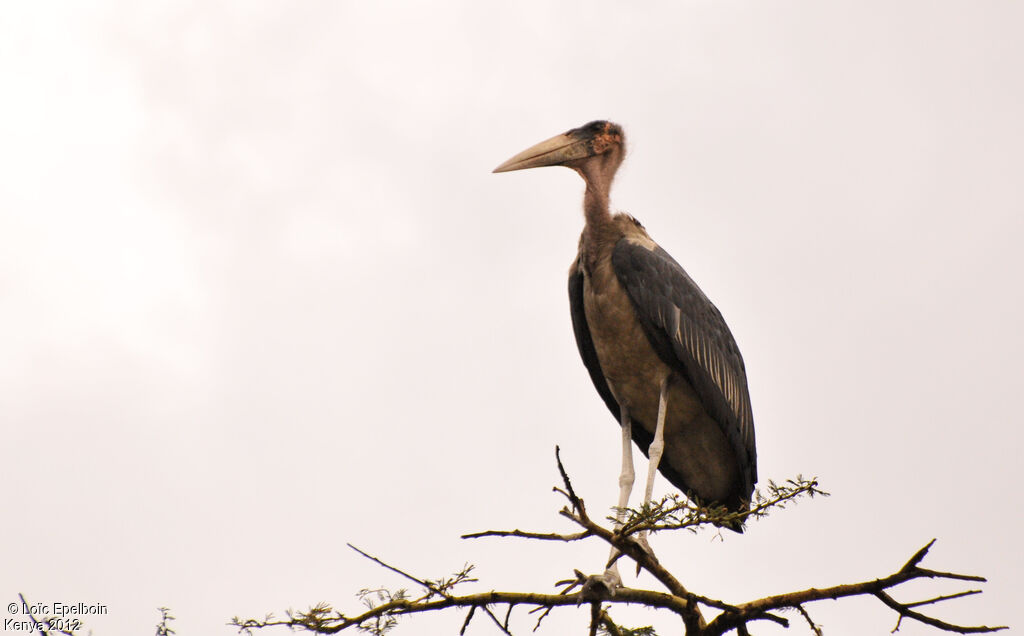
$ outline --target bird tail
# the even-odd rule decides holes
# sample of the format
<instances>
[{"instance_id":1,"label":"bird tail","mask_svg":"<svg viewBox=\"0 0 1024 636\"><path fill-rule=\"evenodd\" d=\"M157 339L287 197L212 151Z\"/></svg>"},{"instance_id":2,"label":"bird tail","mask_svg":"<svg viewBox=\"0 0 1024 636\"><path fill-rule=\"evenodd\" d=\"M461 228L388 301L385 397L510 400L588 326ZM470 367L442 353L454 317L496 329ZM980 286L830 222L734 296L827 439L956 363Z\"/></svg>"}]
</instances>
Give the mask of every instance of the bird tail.
<instances>
[{"instance_id":1,"label":"bird tail","mask_svg":"<svg viewBox=\"0 0 1024 636\"><path fill-rule=\"evenodd\" d=\"M731 517L720 521L712 519L712 523L717 527L724 528L740 534L744 533L747 516L739 516L740 514L749 512L750 508L750 503L749 499L738 497L734 497L723 505L718 506L711 512L712 516L719 512L726 517Z\"/></svg>"},{"instance_id":2,"label":"bird tail","mask_svg":"<svg viewBox=\"0 0 1024 636\"><path fill-rule=\"evenodd\" d=\"M734 520L734 521L719 523L714 524L718 527L724 528L730 530L739 534L743 534L745 529L745 525L743 521L738 521Z\"/></svg>"}]
</instances>

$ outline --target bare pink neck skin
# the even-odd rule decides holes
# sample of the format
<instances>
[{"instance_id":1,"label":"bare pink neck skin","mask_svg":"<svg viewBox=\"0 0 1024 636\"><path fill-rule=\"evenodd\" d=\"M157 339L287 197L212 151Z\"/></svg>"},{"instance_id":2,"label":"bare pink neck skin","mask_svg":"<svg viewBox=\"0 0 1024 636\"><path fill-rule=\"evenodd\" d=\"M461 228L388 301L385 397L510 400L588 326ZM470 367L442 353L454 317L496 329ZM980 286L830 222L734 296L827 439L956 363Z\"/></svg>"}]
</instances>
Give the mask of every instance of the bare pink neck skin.
<instances>
[{"instance_id":1,"label":"bare pink neck skin","mask_svg":"<svg viewBox=\"0 0 1024 636\"><path fill-rule=\"evenodd\" d=\"M610 209L610 189L616 172L622 159L622 152L617 147L609 152L589 157L570 167L577 171L586 183L584 198L584 206L585 225L583 235L584 244L588 246L589 258L596 258L608 242L612 244L616 240L613 219Z\"/></svg>"}]
</instances>

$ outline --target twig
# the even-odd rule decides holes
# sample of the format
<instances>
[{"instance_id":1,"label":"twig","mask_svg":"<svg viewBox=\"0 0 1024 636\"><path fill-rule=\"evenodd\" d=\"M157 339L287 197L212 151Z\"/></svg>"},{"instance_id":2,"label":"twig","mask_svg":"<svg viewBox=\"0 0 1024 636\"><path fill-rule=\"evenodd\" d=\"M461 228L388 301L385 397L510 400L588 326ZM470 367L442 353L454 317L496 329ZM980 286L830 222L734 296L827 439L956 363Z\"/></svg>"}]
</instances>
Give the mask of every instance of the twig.
<instances>
[{"instance_id":1,"label":"twig","mask_svg":"<svg viewBox=\"0 0 1024 636\"><path fill-rule=\"evenodd\" d=\"M394 572L420 585L428 590L433 590L432 586L428 583L395 567L388 564L373 556L368 554L350 543L346 543L347 546L361 555L366 558L389 570ZM443 597L445 595L439 592Z\"/></svg>"},{"instance_id":2,"label":"twig","mask_svg":"<svg viewBox=\"0 0 1024 636\"><path fill-rule=\"evenodd\" d=\"M982 590L969 590L953 594L940 596L930 599L904 604L905 607L917 607L932 604L953 599L982 593Z\"/></svg>"},{"instance_id":3,"label":"twig","mask_svg":"<svg viewBox=\"0 0 1024 636\"><path fill-rule=\"evenodd\" d=\"M884 592L880 591L873 594L886 605L898 613L901 619L905 617L910 618L939 629L963 634L968 633L988 633L1007 629L1007 626L990 627L986 626L962 626L942 621L911 610L908 606L900 603Z\"/></svg>"},{"instance_id":4,"label":"twig","mask_svg":"<svg viewBox=\"0 0 1024 636\"><path fill-rule=\"evenodd\" d=\"M377 558L370 555L351 544L347 543L348 547L385 568L403 576L417 583L447 600L454 600L451 596L443 590L426 581L422 580L384 562ZM493 613L486 605L482 605L482 609L502 631L509 636L513 636L506 626ZM511 604L508 611L511 612Z\"/></svg>"},{"instance_id":5,"label":"twig","mask_svg":"<svg viewBox=\"0 0 1024 636\"><path fill-rule=\"evenodd\" d=\"M27 613L32 622L33 626L39 631L40 636L49 636L51 632L54 632L68 636L75 636L73 632L63 629L54 629L52 622L53 618L45 615L41 620L36 618L31 610L27 609L31 607L21 592L18 595L25 613Z\"/></svg>"},{"instance_id":6,"label":"twig","mask_svg":"<svg viewBox=\"0 0 1024 636\"><path fill-rule=\"evenodd\" d=\"M803 605L796 605L796 610L801 614L808 624L810 628L816 636L823 636L821 628L813 621L807 611L803 607Z\"/></svg>"},{"instance_id":7,"label":"twig","mask_svg":"<svg viewBox=\"0 0 1024 636\"><path fill-rule=\"evenodd\" d=\"M612 619L607 611L608 610L602 610L600 618L602 627L603 626L610 636L623 636L623 632L619 627Z\"/></svg>"},{"instance_id":8,"label":"twig","mask_svg":"<svg viewBox=\"0 0 1024 636\"><path fill-rule=\"evenodd\" d=\"M468 612L461 628L459 632L460 636L463 636L470 622L474 615L477 606L471 606Z\"/></svg>"},{"instance_id":9,"label":"twig","mask_svg":"<svg viewBox=\"0 0 1024 636\"><path fill-rule=\"evenodd\" d=\"M41 636L48 636L44 630L41 622L35 618L34 614L28 608L30 607L22 593L19 593L19 598L22 604L22 608L24 608L26 612L29 616L32 622L33 626L37 627Z\"/></svg>"},{"instance_id":10,"label":"twig","mask_svg":"<svg viewBox=\"0 0 1024 636\"><path fill-rule=\"evenodd\" d=\"M581 540L593 535L587 531L571 534L545 533L539 533L523 531L516 529L511 531L491 530L461 535L462 539L472 539L486 537L514 537L531 539L570 542Z\"/></svg>"},{"instance_id":11,"label":"twig","mask_svg":"<svg viewBox=\"0 0 1024 636\"><path fill-rule=\"evenodd\" d=\"M556 445L556 463L566 489L565 493L572 505L574 510L585 516L586 514L585 508L582 500L577 496L572 487L571 482L566 472L560 457L560 447Z\"/></svg>"}]
</instances>

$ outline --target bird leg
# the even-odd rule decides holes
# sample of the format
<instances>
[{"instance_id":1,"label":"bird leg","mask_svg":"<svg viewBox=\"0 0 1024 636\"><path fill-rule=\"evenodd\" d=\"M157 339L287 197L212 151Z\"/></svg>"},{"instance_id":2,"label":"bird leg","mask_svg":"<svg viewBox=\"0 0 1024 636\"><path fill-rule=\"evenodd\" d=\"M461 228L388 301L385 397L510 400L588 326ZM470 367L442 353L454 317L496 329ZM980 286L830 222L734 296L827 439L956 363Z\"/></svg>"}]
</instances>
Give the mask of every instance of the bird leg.
<instances>
[{"instance_id":1,"label":"bird leg","mask_svg":"<svg viewBox=\"0 0 1024 636\"><path fill-rule=\"evenodd\" d=\"M627 408L620 404L620 410L622 441L622 467L619 479L619 496L616 515L617 519L616 528L620 527L624 519L625 511L635 479L635 473L633 465L632 448L631 419ZM604 577L612 586L621 586L621 578L619 574L617 561L606 569ZM618 554L618 550L613 547L610 552L608 561L612 561Z\"/></svg>"},{"instance_id":2,"label":"bird leg","mask_svg":"<svg viewBox=\"0 0 1024 636\"><path fill-rule=\"evenodd\" d=\"M649 466L643 506L649 505L652 498L655 475L664 450L664 429L667 406L667 392L669 380L669 375L662 380L660 388L658 413L655 434L648 450ZM637 535L636 539L648 553L654 555L647 541L647 530L641 530ZM638 563L638 574L640 568Z\"/></svg>"},{"instance_id":3,"label":"bird leg","mask_svg":"<svg viewBox=\"0 0 1024 636\"><path fill-rule=\"evenodd\" d=\"M644 502L645 506L649 504L652 498L655 475L664 450L664 428L666 413L667 401L668 375L661 383L660 389L658 413L655 434L648 450L649 466Z\"/></svg>"},{"instance_id":4,"label":"bird leg","mask_svg":"<svg viewBox=\"0 0 1024 636\"><path fill-rule=\"evenodd\" d=\"M619 525L622 522L635 479L635 473L633 464L632 449L631 419L626 408L621 406L622 459L622 468L619 479L620 492L617 506L619 509L617 514Z\"/></svg>"}]
</instances>

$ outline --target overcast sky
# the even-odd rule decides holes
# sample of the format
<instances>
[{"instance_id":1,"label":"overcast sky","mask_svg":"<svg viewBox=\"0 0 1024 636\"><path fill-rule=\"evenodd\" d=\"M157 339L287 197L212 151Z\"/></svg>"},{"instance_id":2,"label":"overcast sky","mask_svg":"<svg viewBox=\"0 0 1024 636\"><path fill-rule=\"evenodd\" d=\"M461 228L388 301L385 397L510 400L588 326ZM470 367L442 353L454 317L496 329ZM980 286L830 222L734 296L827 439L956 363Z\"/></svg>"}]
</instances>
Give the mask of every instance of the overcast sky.
<instances>
[{"instance_id":1,"label":"overcast sky","mask_svg":"<svg viewBox=\"0 0 1024 636\"><path fill-rule=\"evenodd\" d=\"M968 624L1019 623L1024 522L1019 497L1024 296L1024 4L998 1L697 1L664 3L574 2L246 2L7 3L0 25L0 491L0 600L105 604L109 614L87 621L96 636L152 633L160 605L173 608L180 636L231 635L230 616L261 616L326 601L353 613L360 587L406 585L345 547L346 541L421 576L437 578L472 561L482 582L471 590L551 590L553 581L601 568L606 546L459 540L460 533L493 528L570 530L557 513L555 444L592 512L609 509L617 495L619 433L577 357L564 281L582 226L580 178L564 168L492 175L491 168L537 141L599 117L623 124L630 151L613 192L613 207L635 214L725 314L747 361L762 480L816 475L832 498L805 502L735 535L658 534L652 541L662 560L694 592L738 603L769 594L883 576L936 536L927 566L988 576L984 594L935 609L940 617ZM873 599L807 606L829 636L889 633L896 616ZM457 633L462 613L405 619L396 634ZM588 611L558 610L545 621L543 634L584 633ZM674 633L678 620L616 607L620 621ZM895 594L911 601L965 588L930 582ZM797 626L758 625L757 634L802 633ZM660 589L653 579L628 575L626 584ZM900 634L936 633L904 622ZM518 634L534 622L519 611ZM471 633L495 633L480 619Z\"/></svg>"}]
</instances>

